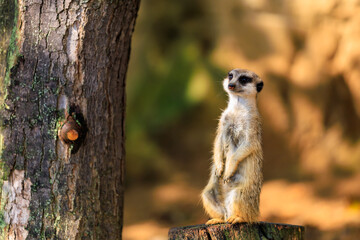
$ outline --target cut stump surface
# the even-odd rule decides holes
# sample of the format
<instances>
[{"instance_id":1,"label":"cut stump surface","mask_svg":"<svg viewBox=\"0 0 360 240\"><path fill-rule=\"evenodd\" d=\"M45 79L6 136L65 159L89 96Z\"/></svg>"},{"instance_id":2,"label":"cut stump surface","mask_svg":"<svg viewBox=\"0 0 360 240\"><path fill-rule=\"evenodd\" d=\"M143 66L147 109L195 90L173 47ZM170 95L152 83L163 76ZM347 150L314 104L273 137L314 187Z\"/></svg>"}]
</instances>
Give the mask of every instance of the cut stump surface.
<instances>
[{"instance_id":1,"label":"cut stump surface","mask_svg":"<svg viewBox=\"0 0 360 240\"><path fill-rule=\"evenodd\" d=\"M231 225L231 224L202 225L198 225L183 227L179 227L170 229L169 234L169 240L191 240L195 239L208 240L225 240L229 239L234 240L246 240L250 239L259 240L285 240L289 239L294 240L303 240L305 233L305 228L302 226L283 224L272 223L264 222L259 222L252 224L245 223L235 224Z\"/></svg>"}]
</instances>

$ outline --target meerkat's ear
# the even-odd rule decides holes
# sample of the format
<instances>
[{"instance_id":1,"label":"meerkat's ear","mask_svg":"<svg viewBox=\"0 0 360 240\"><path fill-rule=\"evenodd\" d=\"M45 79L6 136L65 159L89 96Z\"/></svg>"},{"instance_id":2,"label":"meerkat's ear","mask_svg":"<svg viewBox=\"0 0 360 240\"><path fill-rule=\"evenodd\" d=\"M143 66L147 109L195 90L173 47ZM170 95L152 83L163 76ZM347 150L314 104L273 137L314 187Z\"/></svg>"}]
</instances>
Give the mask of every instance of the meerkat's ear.
<instances>
[{"instance_id":1,"label":"meerkat's ear","mask_svg":"<svg viewBox=\"0 0 360 240\"><path fill-rule=\"evenodd\" d=\"M256 84L257 93L258 91L259 93L262 89L264 85L264 83L262 82L260 82Z\"/></svg>"}]
</instances>

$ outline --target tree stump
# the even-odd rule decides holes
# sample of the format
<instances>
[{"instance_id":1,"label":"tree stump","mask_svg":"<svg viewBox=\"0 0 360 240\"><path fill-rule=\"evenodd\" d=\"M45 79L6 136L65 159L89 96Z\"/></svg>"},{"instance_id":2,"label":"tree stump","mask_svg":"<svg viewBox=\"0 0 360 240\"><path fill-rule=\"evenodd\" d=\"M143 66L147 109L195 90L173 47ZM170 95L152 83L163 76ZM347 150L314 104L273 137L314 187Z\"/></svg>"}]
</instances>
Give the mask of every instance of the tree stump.
<instances>
[{"instance_id":1,"label":"tree stump","mask_svg":"<svg viewBox=\"0 0 360 240\"><path fill-rule=\"evenodd\" d=\"M236 240L245 239L243 240L253 239L266 240L264 239L280 240L284 240L288 239L295 240L303 240L305 233L305 228L302 226L283 224L272 223L264 222L260 222L252 224L244 223L236 224L230 225L232 224L202 225L198 225L183 227L171 228L168 235L170 240L191 240L195 239L208 240L225 240L229 239Z\"/></svg>"}]
</instances>

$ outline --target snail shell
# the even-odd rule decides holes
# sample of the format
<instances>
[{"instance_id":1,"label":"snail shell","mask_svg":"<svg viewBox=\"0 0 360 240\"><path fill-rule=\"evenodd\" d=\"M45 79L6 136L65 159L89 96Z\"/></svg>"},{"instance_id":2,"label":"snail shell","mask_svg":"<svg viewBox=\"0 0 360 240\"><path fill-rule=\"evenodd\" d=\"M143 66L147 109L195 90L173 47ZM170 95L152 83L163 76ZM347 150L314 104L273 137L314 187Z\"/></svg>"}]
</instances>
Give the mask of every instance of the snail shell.
<instances>
[{"instance_id":1,"label":"snail shell","mask_svg":"<svg viewBox=\"0 0 360 240\"><path fill-rule=\"evenodd\" d=\"M60 139L64 142L68 144L72 143L78 139L81 135L81 126L76 122L72 116L68 116L64 123L62 125L58 132L58 135Z\"/></svg>"}]
</instances>

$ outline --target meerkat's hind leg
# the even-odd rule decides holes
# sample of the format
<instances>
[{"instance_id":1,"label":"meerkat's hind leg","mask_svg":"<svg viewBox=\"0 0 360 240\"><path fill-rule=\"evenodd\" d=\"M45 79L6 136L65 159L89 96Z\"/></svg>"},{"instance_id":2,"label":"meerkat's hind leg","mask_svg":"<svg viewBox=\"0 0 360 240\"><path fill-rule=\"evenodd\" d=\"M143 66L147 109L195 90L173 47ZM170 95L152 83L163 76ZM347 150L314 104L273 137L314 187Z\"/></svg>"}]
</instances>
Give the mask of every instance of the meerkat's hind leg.
<instances>
[{"instance_id":1,"label":"meerkat's hind leg","mask_svg":"<svg viewBox=\"0 0 360 240\"><path fill-rule=\"evenodd\" d=\"M226 222L222 219L218 218L214 218L209 220L204 224L209 225L217 224L221 223L225 223Z\"/></svg>"},{"instance_id":2,"label":"meerkat's hind leg","mask_svg":"<svg viewBox=\"0 0 360 240\"><path fill-rule=\"evenodd\" d=\"M227 215L226 222L233 224L243 222L256 222L259 214L259 203L258 196L250 196L244 193L245 192L242 188L238 188L233 190L226 196L227 210Z\"/></svg>"},{"instance_id":3,"label":"meerkat's hind leg","mask_svg":"<svg viewBox=\"0 0 360 240\"><path fill-rule=\"evenodd\" d=\"M202 194L203 206L206 212L209 214L211 218L218 219L223 219L224 217L224 210L221 203L219 198L218 197L219 195L217 189L213 187L208 188L207 186L203 192Z\"/></svg>"},{"instance_id":4,"label":"meerkat's hind leg","mask_svg":"<svg viewBox=\"0 0 360 240\"><path fill-rule=\"evenodd\" d=\"M205 210L214 221L210 224L214 224L216 218L218 223L220 220L224 221L225 211L223 204L223 201L219 183L219 180L213 173L211 177L208 184L203 191L201 196L203 202L203 206Z\"/></svg>"},{"instance_id":5,"label":"meerkat's hind leg","mask_svg":"<svg viewBox=\"0 0 360 240\"><path fill-rule=\"evenodd\" d=\"M243 214L242 214L241 210L241 206L239 206L239 201L236 200L240 197L238 195L241 191L238 189L233 189L232 191L228 192L225 199L226 209L226 222L232 224L243 222L244 222Z\"/></svg>"},{"instance_id":6,"label":"meerkat's hind leg","mask_svg":"<svg viewBox=\"0 0 360 240\"><path fill-rule=\"evenodd\" d=\"M231 216L225 221L231 224L239 223L244 222L243 218L235 216Z\"/></svg>"}]
</instances>

